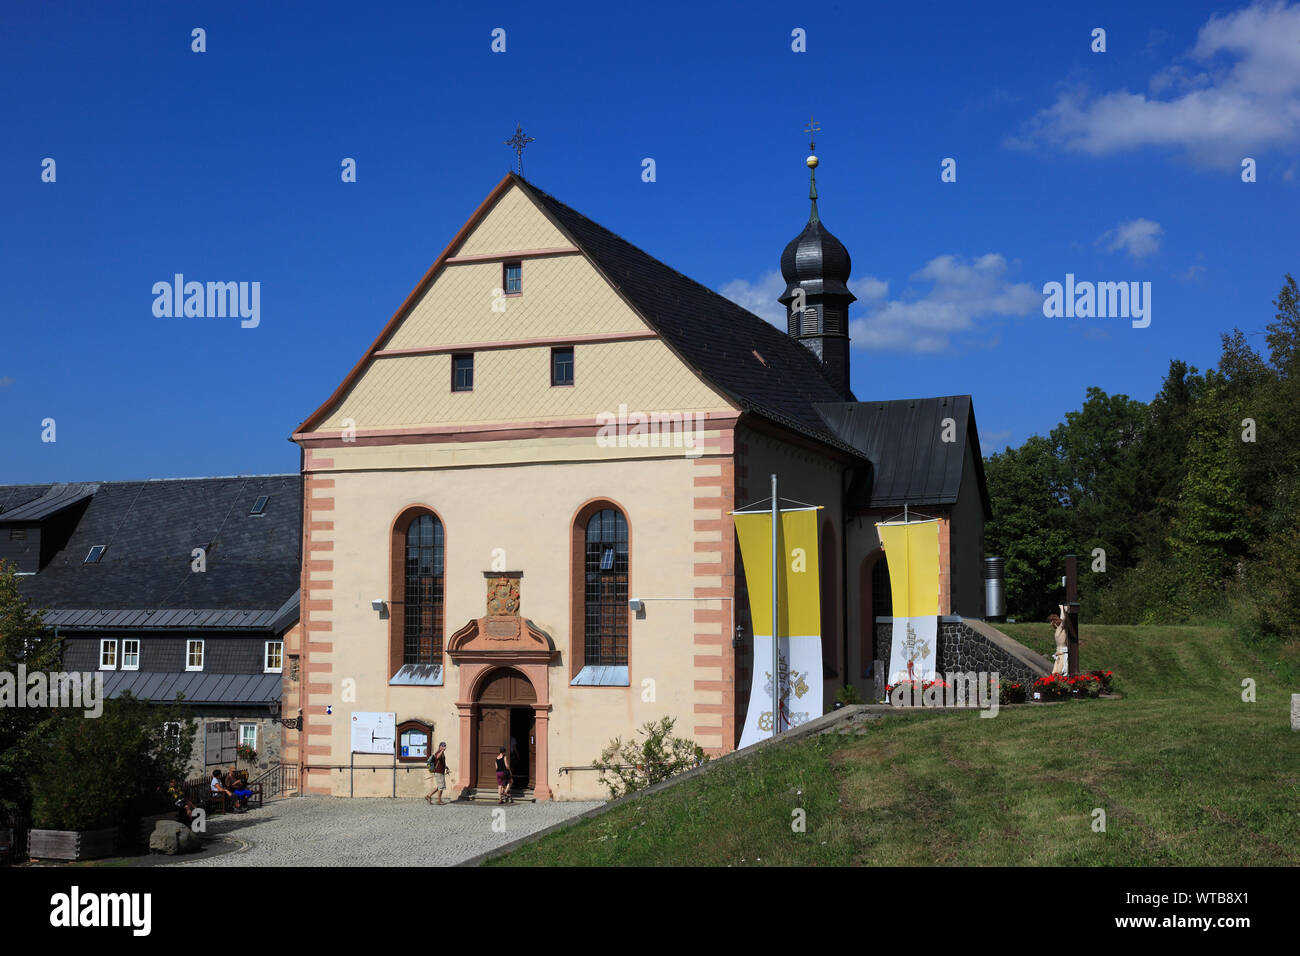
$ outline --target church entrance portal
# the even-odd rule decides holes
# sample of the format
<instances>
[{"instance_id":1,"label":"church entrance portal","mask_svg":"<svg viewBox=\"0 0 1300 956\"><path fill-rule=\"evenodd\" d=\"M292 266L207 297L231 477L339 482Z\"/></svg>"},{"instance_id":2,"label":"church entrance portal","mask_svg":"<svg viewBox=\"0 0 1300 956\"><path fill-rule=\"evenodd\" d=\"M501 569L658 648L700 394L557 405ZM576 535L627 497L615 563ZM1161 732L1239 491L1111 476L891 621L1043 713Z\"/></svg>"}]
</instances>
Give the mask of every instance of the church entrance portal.
<instances>
[{"instance_id":1,"label":"church entrance portal","mask_svg":"<svg viewBox=\"0 0 1300 956\"><path fill-rule=\"evenodd\" d=\"M515 789L535 788L536 748L536 697L531 682L514 668L500 667L485 677L475 704L477 712L474 724L474 778L471 785L488 791L496 787L495 762L500 748L505 747L509 753Z\"/></svg>"}]
</instances>

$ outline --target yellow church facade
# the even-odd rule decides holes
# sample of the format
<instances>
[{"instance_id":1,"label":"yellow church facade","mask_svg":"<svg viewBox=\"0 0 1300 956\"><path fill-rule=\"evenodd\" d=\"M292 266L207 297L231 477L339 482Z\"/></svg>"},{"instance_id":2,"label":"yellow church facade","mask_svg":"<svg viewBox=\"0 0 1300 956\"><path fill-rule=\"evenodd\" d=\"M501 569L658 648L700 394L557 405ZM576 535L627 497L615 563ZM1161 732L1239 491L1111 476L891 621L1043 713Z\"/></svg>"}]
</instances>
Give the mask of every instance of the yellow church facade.
<instances>
[{"instance_id":1,"label":"yellow church facade","mask_svg":"<svg viewBox=\"0 0 1300 956\"><path fill-rule=\"evenodd\" d=\"M846 681L866 689L874 623L857 582L870 586L866 556L880 552L869 524L850 522L852 477L870 472L867 456L834 433L814 407L853 401L801 343L685 278L511 173L499 183L448 246L336 391L295 430L304 476L302 599L294 695L305 717L295 749L305 792L349 796L418 796L427 791L423 758L438 741L447 741L450 793L495 791L495 757L505 748L519 782L539 800L604 797L591 764L608 742L663 716L712 755L734 750L748 697L750 630L730 511L767 493L769 474L780 475L782 496L823 505L825 701ZM352 752L352 714L395 713L396 757Z\"/></svg>"}]
</instances>

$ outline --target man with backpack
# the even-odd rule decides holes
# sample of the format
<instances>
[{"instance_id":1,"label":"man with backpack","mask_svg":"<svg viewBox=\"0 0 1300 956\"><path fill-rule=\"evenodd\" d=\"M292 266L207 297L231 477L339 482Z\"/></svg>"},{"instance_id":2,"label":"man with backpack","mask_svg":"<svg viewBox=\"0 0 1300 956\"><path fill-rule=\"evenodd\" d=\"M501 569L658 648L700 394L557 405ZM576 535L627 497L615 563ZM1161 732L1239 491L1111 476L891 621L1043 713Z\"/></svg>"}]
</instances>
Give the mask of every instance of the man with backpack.
<instances>
[{"instance_id":1,"label":"man with backpack","mask_svg":"<svg viewBox=\"0 0 1300 956\"><path fill-rule=\"evenodd\" d=\"M437 748L427 761L427 765L434 789L426 797L426 802L432 804L436 795L438 805L444 805L441 795L446 788L446 775L447 769L445 756L446 742L440 742Z\"/></svg>"}]
</instances>

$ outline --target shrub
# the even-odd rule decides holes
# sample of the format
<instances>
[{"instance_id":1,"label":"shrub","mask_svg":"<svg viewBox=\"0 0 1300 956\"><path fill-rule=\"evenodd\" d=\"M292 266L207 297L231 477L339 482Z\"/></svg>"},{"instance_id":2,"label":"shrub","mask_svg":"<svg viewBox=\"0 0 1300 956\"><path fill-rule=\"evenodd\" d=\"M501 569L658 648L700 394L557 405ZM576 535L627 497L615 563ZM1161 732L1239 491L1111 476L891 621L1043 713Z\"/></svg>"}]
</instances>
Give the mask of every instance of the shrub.
<instances>
[{"instance_id":1,"label":"shrub","mask_svg":"<svg viewBox=\"0 0 1300 956\"><path fill-rule=\"evenodd\" d=\"M836 701L844 705L850 705L863 703L862 699L853 685L844 685L837 690L836 697Z\"/></svg>"},{"instance_id":2,"label":"shrub","mask_svg":"<svg viewBox=\"0 0 1300 956\"><path fill-rule=\"evenodd\" d=\"M192 723L173 708L160 707L124 694L121 698L104 701L102 714L97 718L85 718L81 711L60 711L48 725L40 743L41 764L32 781L34 828L82 830L117 826L137 817L169 809L172 804L166 789L173 778L183 778L194 731ZM163 725L168 720L181 723L182 747L178 750L167 741Z\"/></svg>"},{"instance_id":3,"label":"shrub","mask_svg":"<svg viewBox=\"0 0 1300 956\"><path fill-rule=\"evenodd\" d=\"M648 722L641 727L642 741L625 741L616 736L604 749L599 759L592 762L592 766L599 771L598 781L609 790L612 799L643 789L679 773L699 765L708 759L702 748L691 740L670 736L676 720L666 716L659 720Z\"/></svg>"}]
</instances>

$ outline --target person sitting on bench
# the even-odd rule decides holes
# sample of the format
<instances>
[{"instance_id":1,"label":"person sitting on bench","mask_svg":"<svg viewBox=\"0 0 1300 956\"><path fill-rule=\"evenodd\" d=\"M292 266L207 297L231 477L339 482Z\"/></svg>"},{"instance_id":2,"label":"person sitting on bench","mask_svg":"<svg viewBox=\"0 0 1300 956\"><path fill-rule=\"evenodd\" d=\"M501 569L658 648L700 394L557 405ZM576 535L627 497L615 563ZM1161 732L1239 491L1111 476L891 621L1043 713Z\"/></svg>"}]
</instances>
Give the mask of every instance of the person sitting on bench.
<instances>
[{"instance_id":1,"label":"person sitting on bench","mask_svg":"<svg viewBox=\"0 0 1300 956\"><path fill-rule=\"evenodd\" d=\"M242 811L247 809L248 799L253 795L253 791L248 788L246 777L240 774L237 767L232 767L226 781L226 785L237 801L238 808Z\"/></svg>"},{"instance_id":2,"label":"person sitting on bench","mask_svg":"<svg viewBox=\"0 0 1300 956\"><path fill-rule=\"evenodd\" d=\"M210 791L214 798L220 796L228 797L237 808L238 802L237 797L223 782L221 772L218 768L212 771L212 777L210 783Z\"/></svg>"}]
</instances>

